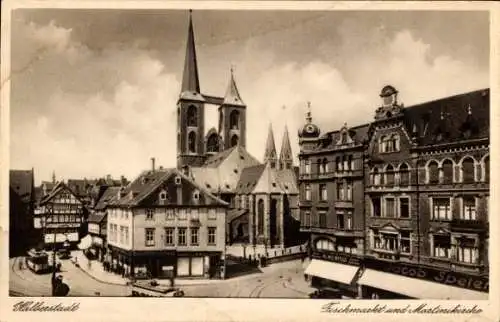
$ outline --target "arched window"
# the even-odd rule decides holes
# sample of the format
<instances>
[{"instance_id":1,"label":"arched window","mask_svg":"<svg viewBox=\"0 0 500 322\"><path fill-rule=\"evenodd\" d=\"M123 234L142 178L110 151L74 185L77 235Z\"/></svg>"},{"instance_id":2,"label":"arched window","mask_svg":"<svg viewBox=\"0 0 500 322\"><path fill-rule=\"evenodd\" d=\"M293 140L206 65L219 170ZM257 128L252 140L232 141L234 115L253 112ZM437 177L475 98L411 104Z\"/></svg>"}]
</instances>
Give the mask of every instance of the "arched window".
<instances>
[{"instance_id":1,"label":"arched window","mask_svg":"<svg viewBox=\"0 0 500 322\"><path fill-rule=\"evenodd\" d=\"M316 167L317 171L317 174L321 174L323 173L322 160L323 159L317 159Z\"/></svg>"},{"instance_id":2,"label":"arched window","mask_svg":"<svg viewBox=\"0 0 500 322\"><path fill-rule=\"evenodd\" d=\"M443 183L445 184L449 184L453 183L453 163L451 160L447 159L442 163Z\"/></svg>"},{"instance_id":3,"label":"arched window","mask_svg":"<svg viewBox=\"0 0 500 322\"><path fill-rule=\"evenodd\" d=\"M190 126L196 127L198 122L197 108L195 106L191 105L188 107L187 116L187 125Z\"/></svg>"},{"instance_id":4,"label":"arched window","mask_svg":"<svg viewBox=\"0 0 500 322\"><path fill-rule=\"evenodd\" d=\"M188 136L188 148L189 152L194 153L196 153L196 133L194 132L190 132Z\"/></svg>"},{"instance_id":5,"label":"arched window","mask_svg":"<svg viewBox=\"0 0 500 322\"><path fill-rule=\"evenodd\" d=\"M324 173L328 173L328 161L325 157L323 160L323 171Z\"/></svg>"},{"instance_id":6,"label":"arched window","mask_svg":"<svg viewBox=\"0 0 500 322\"><path fill-rule=\"evenodd\" d=\"M373 179L372 180L373 185L381 185L380 174L377 167L375 167L372 172Z\"/></svg>"},{"instance_id":7,"label":"arched window","mask_svg":"<svg viewBox=\"0 0 500 322\"><path fill-rule=\"evenodd\" d=\"M490 180L490 169L489 156L484 157L483 166L484 175L483 177L485 182L489 182Z\"/></svg>"},{"instance_id":8,"label":"arched window","mask_svg":"<svg viewBox=\"0 0 500 322\"><path fill-rule=\"evenodd\" d=\"M387 165L385 173L386 179L386 184L391 186L394 185L395 180L394 179L395 173L394 175L394 170L393 166L389 164L390 165Z\"/></svg>"},{"instance_id":9,"label":"arched window","mask_svg":"<svg viewBox=\"0 0 500 322\"><path fill-rule=\"evenodd\" d=\"M400 185L403 186L408 186L409 184L409 169L407 164L405 163L404 163L399 167Z\"/></svg>"},{"instance_id":10,"label":"arched window","mask_svg":"<svg viewBox=\"0 0 500 322\"><path fill-rule=\"evenodd\" d=\"M230 128L233 129L239 129L239 111L235 110L233 110L230 114Z\"/></svg>"},{"instance_id":11,"label":"arched window","mask_svg":"<svg viewBox=\"0 0 500 322\"><path fill-rule=\"evenodd\" d=\"M207 152L218 152L219 148L218 143L218 138L217 134L213 133L208 137L207 142Z\"/></svg>"},{"instance_id":12,"label":"arched window","mask_svg":"<svg viewBox=\"0 0 500 322\"><path fill-rule=\"evenodd\" d=\"M393 134L392 137L393 146L394 150L392 151L399 151L400 149L400 138L398 134Z\"/></svg>"},{"instance_id":13,"label":"arched window","mask_svg":"<svg viewBox=\"0 0 500 322\"><path fill-rule=\"evenodd\" d=\"M257 204L258 230L258 234L263 234L264 232L264 201L261 199L260 198Z\"/></svg>"},{"instance_id":14,"label":"arched window","mask_svg":"<svg viewBox=\"0 0 500 322\"><path fill-rule=\"evenodd\" d=\"M239 139L237 135L233 135L231 139L231 147L233 147L237 145L238 145L238 141Z\"/></svg>"},{"instance_id":15,"label":"arched window","mask_svg":"<svg viewBox=\"0 0 500 322\"><path fill-rule=\"evenodd\" d=\"M466 183L470 183L475 181L474 170L474 159L470 157L466 157L468 158L463 159L462 164L461 171L462 169L462 182Z\"/></svg>"},{"instance_id":16,"label":"arched window","mask_svg":"<svg viewBox=\"0 0 500 322\"><path fill-rule=\"evenodd\" d=\"M342 171L342 161L340 157L336 157L336 161L337 171Z\"/></svg>"},{"instance_id":17,"label":"arched window","mask_svg":"<svg viewBox=\"0 0 500 322\"><path fill-rule=\"evenodd\" d=\"M382 152L386 152L386 136L381 136L379 140L379 152L384 153Z\"/></svg>"},{"instance_id":18,"label":"arched window","mask_svg":"<svg viewBox=\"0 0 500 322\"><path fill-rule=\"evenodd\" d=\"M428 165L428 170L427 168L428 174L428 183L432 184L436 184L439 183L439 174L438 165L437 161L431 161Z\"/></svg>"}]
</instances>

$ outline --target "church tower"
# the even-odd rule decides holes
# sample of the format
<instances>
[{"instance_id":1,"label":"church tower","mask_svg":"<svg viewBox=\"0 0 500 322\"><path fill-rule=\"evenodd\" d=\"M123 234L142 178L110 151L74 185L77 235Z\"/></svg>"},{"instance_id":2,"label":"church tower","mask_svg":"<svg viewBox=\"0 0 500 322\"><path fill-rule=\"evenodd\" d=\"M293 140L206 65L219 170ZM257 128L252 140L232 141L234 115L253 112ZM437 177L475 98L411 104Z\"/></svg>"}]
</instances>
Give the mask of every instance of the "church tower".
<instances>
[{"instance_id":1,"label":"church tower","mask_svg":"<svg viewBox=\"0 0 500 322\"><path fill-rule=\"evenodd\" d=\"M181 168L185 166L201 166L205 160L204 133L205 114L204 112L205 100L200 91L199 79L193 27L192 19L190 10L189 17L189 23L185 57L184 67L181 90L177 105L177 167Z\"/></svg>"},{"instance_id":2,"label":"church tower","mask_svg":"<svg viewBox=\"0 0 500 322\"><path fill-rule=\"evenodd\" d=\"M266 148L264 156L264 163L269 163L271 168L276 168L278 159L276 150L275 145L274 136L272 128L272 126L270 123L269 127L267 140L266 144Z\"/></svg>"},{"instance_id":3,"label":"church tower","mask_svg":"<svg viewBox=\"0 0 500 322\"><path fill-rule=\"evenodd\" d=\"M291 147L288 130L287 126L285 126L284 134L283 135L280 153L279 160L279 166L281 170L286 169L292 169L293 163L293 156L292 152Z\"/></svg>"},{"instance_id":4,"label":"church tower","mask_svg":"<svg viewBox=\"0 0 500 322\"><path fill-rule=\"evenodd\" d=\"M237 145L244 147L246 146L246 105L242 100L236 85L233 72L233 68L231 68L230 80L222 103L219 107L219 132L222 139L222 151Z\"/></svg>"}]
</instances>

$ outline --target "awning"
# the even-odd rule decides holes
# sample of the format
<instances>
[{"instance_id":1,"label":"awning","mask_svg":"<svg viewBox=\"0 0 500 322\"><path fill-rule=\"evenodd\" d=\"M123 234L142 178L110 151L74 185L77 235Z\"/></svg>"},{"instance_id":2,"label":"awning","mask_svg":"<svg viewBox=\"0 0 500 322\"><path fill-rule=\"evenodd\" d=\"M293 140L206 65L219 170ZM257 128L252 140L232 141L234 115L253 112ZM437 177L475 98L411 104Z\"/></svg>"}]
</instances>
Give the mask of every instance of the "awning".
<instances>
[{"instance_id":1,"label":"awning","mask_svg":"<svg viewBox=\"0 0 500 322\"><path fill-rule=\"evenodd\" d=\"M311 263L309 265L305 270L305 274L319 277L339 282L346 284L350 284L358 271L359 267L337 263L320 260L316 259L312 259Z\"/></svg>"},{"instance_id":2,"label":"awning","mask_svg":"<svg viewBox=\"0 0 500 322\"><path fill-rule=\"evenodd\" d=\"M87 249L91 247L92 243L92 237L89 235L85 235L87 236L83 237L78 245L78 248L84 250L82 249Z\"/></svg>"},{"instance_id":3,"label":"awning","mask_svg":"<svg viewBox=\"0 0 500 322\"><path fill-rule=\"evenodd\" d=\"M479 292L453 286L437 283L415 278L411 278L403 276L374 270L370 269L366 269L359 280L358 284L369 286L418 299L468 300L488 300L488 293Z\"/></svg>"}]
</instances>

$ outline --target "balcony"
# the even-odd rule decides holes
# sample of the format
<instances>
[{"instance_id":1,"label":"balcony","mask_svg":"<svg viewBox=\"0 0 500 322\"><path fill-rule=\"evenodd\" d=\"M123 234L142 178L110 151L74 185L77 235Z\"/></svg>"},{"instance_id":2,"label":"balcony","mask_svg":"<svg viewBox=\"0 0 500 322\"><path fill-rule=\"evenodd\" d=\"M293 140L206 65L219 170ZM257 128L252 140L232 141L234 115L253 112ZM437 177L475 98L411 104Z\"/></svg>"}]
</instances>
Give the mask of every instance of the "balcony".
<instances>
[{"instance_id":1,"label":"balcony","mask_svg":"<svg viewBox=\"0 0 500 322\"><path fill-rule=\"evenodd\" d=\"M481 231L487 231L488 229L488 223L482 220L470 220L457 218L453 218L450 223L450 227L452 231L472 231L476 232Z\"/></svg>"}]
</instances>

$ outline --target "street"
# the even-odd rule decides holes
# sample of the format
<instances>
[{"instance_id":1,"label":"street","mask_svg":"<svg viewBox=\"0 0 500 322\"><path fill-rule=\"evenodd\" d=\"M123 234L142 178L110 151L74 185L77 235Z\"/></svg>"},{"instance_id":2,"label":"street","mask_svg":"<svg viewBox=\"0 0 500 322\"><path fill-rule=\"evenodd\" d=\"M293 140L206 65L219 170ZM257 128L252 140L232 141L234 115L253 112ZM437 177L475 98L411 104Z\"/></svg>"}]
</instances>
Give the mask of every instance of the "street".
<instances>
[{"instance_id":1,"label":"street","mask_svg":"<svg viewBox=\"0 0 500 322\"><path fill-rule=\"evenodd\" d=\"M288 261L263 268L261 272L226 280L206 282L200 279L199 283L183 285L181 281L177 283L187 297L205 297L280 298L307 298L309 293L313 291L304 280L303 271L303 264L300 260ZM59 274L63 276L63 280L69 285L70 289L68 296L96 296L96 291L101 296L121 297L130 295L131 291L128 286L104 283L94 279L68 260L63 260L62 265L62 270ZM20 271L19 266L20 258L14 258L9 260L11 272L9 283L11 295L40 296L50 296L50 274L37 275L25 267Z\"/></svg>"}]
</instances>

